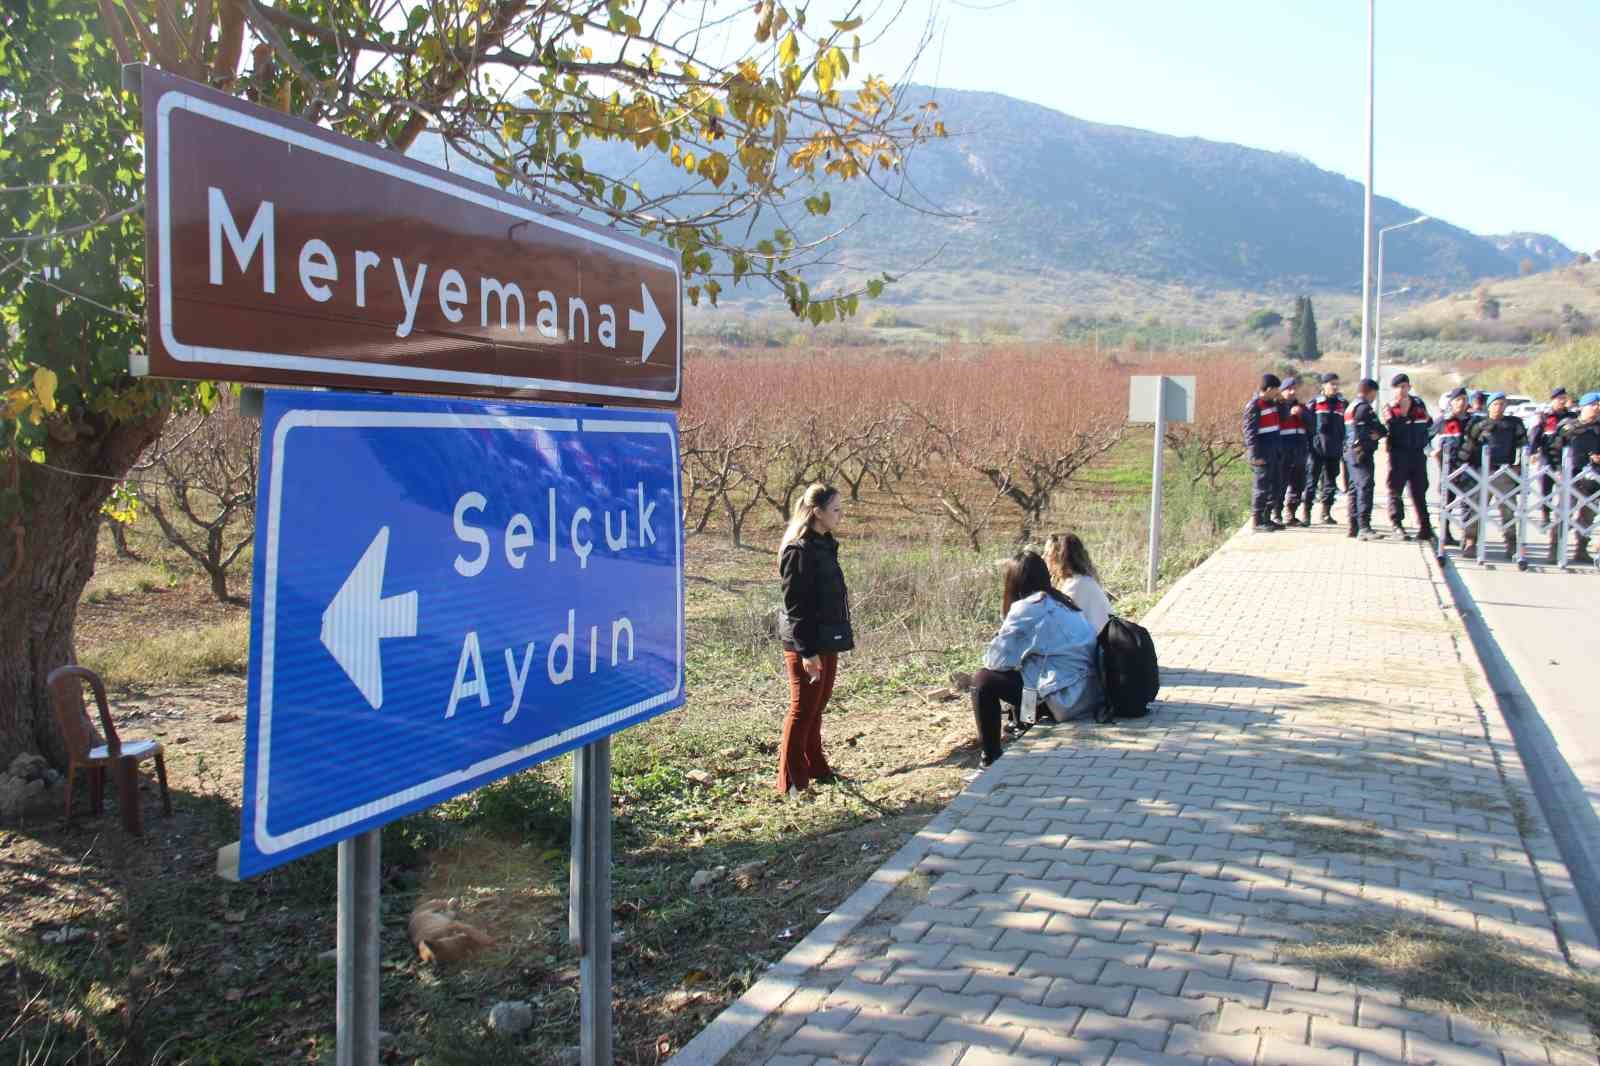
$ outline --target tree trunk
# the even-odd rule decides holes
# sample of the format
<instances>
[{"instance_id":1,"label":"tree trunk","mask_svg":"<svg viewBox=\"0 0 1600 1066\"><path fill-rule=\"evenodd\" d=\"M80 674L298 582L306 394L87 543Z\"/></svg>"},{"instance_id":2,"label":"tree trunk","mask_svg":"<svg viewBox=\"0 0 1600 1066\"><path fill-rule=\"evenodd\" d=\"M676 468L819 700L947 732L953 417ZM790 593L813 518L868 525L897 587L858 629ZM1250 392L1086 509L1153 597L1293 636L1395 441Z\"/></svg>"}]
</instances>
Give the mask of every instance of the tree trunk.
<instances>
[{"instance_id":1,"label":"tree trunk","mask_svg":"<svg viewBox=\"0 0 1600 1066\"><path fill-rule=\"evenodd\" d=\"M19 470L24 533L19 554L14 540L0 537L0 767L22 752L41 754L58 766L65 766L65 750L49 704L45 677L56 667L75 662L74 625L81 594L94 569L101 506L141 453L159 434L166 415L94 428L73 443L50 442L46 461L53 467L95 476L74 476L24 461Z\"/></svg>"},{"instance_id":2,"label":"tree trunk","mask_svg":"<svg viewBox=\"0 0 1600 1066\"><path fill-rule=\"evenodd\" d=\"M228 604L236 602L228 595L227 582L227 572L225 567L215 566L208 569L212 594L218 602Z\"/></svg>"}]
</instances>

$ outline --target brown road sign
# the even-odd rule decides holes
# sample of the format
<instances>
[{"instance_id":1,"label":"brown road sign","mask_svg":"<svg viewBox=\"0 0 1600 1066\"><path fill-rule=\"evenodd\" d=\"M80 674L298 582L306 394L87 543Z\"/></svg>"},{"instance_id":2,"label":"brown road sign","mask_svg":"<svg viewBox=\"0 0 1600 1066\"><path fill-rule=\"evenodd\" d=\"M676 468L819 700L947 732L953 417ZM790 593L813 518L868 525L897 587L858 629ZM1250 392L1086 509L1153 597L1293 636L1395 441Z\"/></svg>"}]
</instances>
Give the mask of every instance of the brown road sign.
<instances>
[{"instance_id":1,"label":"brown road sign","mask_svg":"<svg viewBox=\"0 0 1600 1066\"><path fill-rule=\"evenodd\" d=\"M134 360L133 372L155 376L634 404L676 405L681 385L681 275L676 255L664 248L532 206L525 200L146 67L140 70L146 147L148 355Z\"/></svg>"}]
</instances>

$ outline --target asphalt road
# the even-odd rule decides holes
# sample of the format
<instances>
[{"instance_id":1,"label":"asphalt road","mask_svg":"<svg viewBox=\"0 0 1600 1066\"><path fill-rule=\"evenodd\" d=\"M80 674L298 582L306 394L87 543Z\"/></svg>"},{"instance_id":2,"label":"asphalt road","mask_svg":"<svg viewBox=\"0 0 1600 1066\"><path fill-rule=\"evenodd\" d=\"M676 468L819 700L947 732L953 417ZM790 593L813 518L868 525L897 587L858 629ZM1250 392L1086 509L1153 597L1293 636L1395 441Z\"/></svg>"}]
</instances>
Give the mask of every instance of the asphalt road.
<instances>
[{"instance_id":1,"label":"asphalt road","mask_svg":"<svg viewBox=\"0 0 1600 1066\"><path fill-rule=\"evenodd\" d=\"M1507 717L1540 801L1593 921L1600 917L1600 697L1600 573L1590 566L1565 571L1536 566L1525 573L1493 557L1487 570L1469 562L1457 565L1453 555L1446 573L1501 706ZM1536 559L1543 558L1544 536L1529 539Z\"/></svg>"}]
</instances>

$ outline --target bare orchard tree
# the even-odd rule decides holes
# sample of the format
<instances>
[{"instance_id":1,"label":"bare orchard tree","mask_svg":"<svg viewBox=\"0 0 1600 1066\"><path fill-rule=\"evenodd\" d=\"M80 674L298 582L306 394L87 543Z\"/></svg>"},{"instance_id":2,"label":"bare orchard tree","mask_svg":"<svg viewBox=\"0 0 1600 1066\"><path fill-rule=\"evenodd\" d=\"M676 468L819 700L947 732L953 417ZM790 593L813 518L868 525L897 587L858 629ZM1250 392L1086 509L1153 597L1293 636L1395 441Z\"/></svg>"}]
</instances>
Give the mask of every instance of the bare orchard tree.
<instances>
[{"instance_id":1,"label":"bare orchard tree","mask_svg":"<svg viewBox=\"0 0 1600 1066\"><path fill-rule=\"evenodd\" d=\"M1168 424L1165 441L1177 457L1192 486L1204 480L1213 491L1218 488L1220 478L1244 456L1241 410L1252 392L1258 375L1253 362L1242 359L1213 361L1198 374L1195 418L1193 422ZM1308 384L1300 398L1308 403L1315 387Z\"/></svg>"},{"instance_id":2,"label":"bare orchard tree","mask_svg":"<svg viewBox=\"0 0 1600 1066\"><path fill-rule=\"evenodd\" d=\"M240 602L227 591L227 573L253 541L255 496L258 461L258 426L240 415L232 403L224 403L208 414L195 412L172 419L167 433L182 440L176 446L159 451L139 490L139 498L158 523L167 541L190 557L209 577L213 595L221 602Z\"/></svg>"},{"instance_id":3,"label":"bare orchard tree","mask_svg":"<svg viewBox=\"0 0 1600 1066\"><path fill-rule=\"evenodd\" d=\"M905 480L895 479L885 488L901 509L918 518L926 514L931 503L934 510L959 533L974 551L981 550L983 538L1005 501L1003 491L973 476L970 458L978 452L985 428L964 417L955 404L931 405L906 405L903 410L907 418L905 437L917 454L916 467L926 479L928 499L907 493Z\"/></svg>"}]
</instances>

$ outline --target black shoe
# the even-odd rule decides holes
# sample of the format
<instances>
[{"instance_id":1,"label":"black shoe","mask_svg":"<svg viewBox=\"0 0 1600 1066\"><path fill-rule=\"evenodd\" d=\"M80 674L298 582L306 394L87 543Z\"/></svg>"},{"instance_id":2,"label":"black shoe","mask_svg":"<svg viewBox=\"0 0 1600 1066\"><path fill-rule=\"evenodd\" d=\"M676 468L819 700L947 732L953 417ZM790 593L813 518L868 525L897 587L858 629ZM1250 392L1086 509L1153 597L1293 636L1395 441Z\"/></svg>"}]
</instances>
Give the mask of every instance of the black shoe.
<instances>
[{"instance_id":1,"label":"black shoe","mask_svg":"<svg viewBox=\"0 0 1600 1066\"><path fill-rule=\"evenodd\" d=\"M1347 537L1353 539L1358 538L1358 530L1354 528L1350 528L1347 532Z\"/></svg>"},{"instance_id":2,"label":"black shoe","mask_svg":"<svg viewBox=\"0 0 1600 1066\"><path fill-rule=\"evenodd\" d=\"M1274 525L1269 522L1261 521L1263 522L1257 522L1252 525L1252 533L1269 533L1278 531L1279 527Z\"/></svg>"},{"instance_id":3,"label":"black shoe","mask_svg":"<svg viewBox=\"0 0 1600 1066\"><path fill-rule=\"evenodd\" d=\"M1395 533L1404 541L1410 541L1414 538L1405 528L1402 523L1396 522L1392 523Z\"/></svg>"},{"instance_id":4,"label":"black shoe","mask_svg":"<svg viewBox=\"0 0 1600 1066\"><path fill-rule=\"evenodd\" d=\"M1331 512L1331 507L1325 506L1322 511L1322 521L1326 524L1336 524Z\"/></svg>"},{"instance_id":5,"label":"black shoe","mask_svg":"<svg viewBox=\"0 0 1600 1066\"><path fill-rule=\"evenodd\" d=\"M997 759L1002 756L998 753L992 756L984 753L980 758L979 769L986 769L992 766Z\"/></svg>"},{"instance_id":6,"label":"black shoe","mask_svg":"<svg viewBox=\"0 0 1600 1066\"><path fill-rule=\"evenodd\" d=\"M1286 525L1289 527L1303 527L1303 524L1297 516L1291 514L1287 521Z\"/></svg>"},{"instance_id":7,"label":"black shoe","mask_svg":"<svg viewBox=\"0 0 1600 1066\"><path fill-rule=\"evenodd\" d=\"M1458 543L1452 534L1447 530L1442 540L1442 545L1447 547L1452 546L1456 546Z\"/></svg>"},{"instance_id":8,"label":"black shoe","mask_svg":"<svg viewBox=\"0 0 1600 1066\"><path fill-rule=\"evenodd\" d=\"M1435 534L1431 528L1424 527L1417 535L1417 539L1426 542L1433 542L1437 539Z\"/></svg>"}]
</instances>

